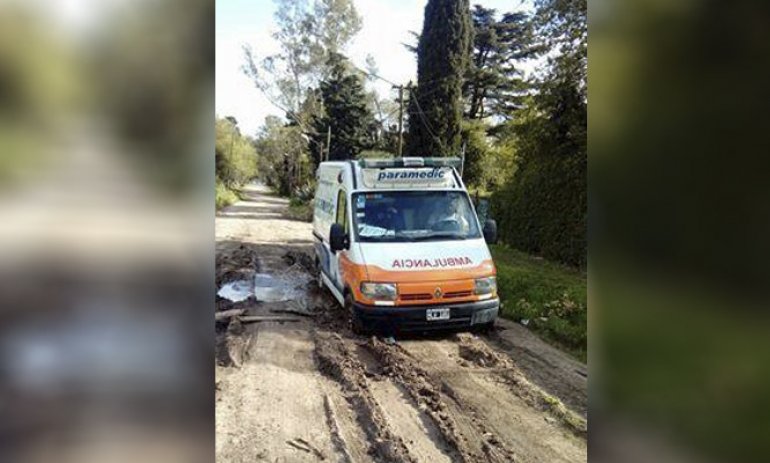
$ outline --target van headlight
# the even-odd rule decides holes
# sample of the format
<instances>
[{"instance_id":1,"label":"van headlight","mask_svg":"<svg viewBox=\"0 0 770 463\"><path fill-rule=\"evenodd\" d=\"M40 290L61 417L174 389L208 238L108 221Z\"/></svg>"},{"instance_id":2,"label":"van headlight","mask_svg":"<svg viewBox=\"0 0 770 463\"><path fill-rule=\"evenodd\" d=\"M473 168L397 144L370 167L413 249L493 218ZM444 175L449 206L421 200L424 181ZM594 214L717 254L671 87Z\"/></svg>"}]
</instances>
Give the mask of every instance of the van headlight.
<instances>
[{"instance_id":1,"label":"van headlight","mask_svg":"<svg viewBox=\"0 0 770 463\"><path fill-rule=\"evenodd\" d=\"M360 288L362 293L368 298L374 300L385 300L392 301L397 298L397 285L392 283L384 283L362 282Z\"/></svg>"},{"instance_id":2,"label":"van headlight","mask_svg":"<svg viewBox=\"0 0 770 463\"><path fill-rule=\"evenodd\" d=\"M491 295L496 294L497 290L496 277L487 277L483 278L475 279L474 290L474 294L479 295Z\"/></svg>"}]
</instances>

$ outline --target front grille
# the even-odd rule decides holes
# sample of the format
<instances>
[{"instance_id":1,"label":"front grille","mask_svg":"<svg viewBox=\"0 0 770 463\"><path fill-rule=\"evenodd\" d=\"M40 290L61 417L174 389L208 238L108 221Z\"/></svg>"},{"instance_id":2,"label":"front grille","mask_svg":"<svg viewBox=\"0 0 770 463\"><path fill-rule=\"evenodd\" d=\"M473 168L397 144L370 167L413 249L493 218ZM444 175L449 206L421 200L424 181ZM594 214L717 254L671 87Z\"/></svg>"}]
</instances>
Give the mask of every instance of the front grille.
<instances>
[{"instance_id":1,"label":"front grille","mask_svg":"<svg viewBox=\"0 0 770 463\"><path fill-rule=\"evenodd\" d=\"M418 293L416 294L404 294L400 295L400 299L403 301L409 301L428 300L432 299L432 295L431 294L423 293Z\"/></svg>"},{"instance_id":2,"label":"front grille","mask_svg":"<svg viewBox=\"0 0 770 463\"><path fill-rule=\"evenodd\" d=\"M447 299L465 297L471 296L472 294L472 290L467 290L463 291L459 291L449 292L445 293L443 297Z\"/></svg>"}]
</instances>

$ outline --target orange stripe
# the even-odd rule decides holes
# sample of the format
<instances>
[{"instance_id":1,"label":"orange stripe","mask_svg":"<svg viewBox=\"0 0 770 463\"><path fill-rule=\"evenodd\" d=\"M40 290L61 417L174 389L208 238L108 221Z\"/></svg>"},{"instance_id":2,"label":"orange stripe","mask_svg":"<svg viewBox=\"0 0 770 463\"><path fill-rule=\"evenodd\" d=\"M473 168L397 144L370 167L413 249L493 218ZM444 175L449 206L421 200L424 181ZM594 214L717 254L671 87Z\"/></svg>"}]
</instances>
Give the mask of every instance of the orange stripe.
<instances>
[{"instance_id":1,"label":"orange stripe","mask_svg":"<svg viewBox=\"0 0 770 463\"><path fill-rule=\"evenodd\" d=\"M348 283L352 286L354 281L363 281L367 279L367 269L365 265L357 264L349 258L346 252L341 254L339 261L341 275L343 281Z\"/></svg>"},{"instance_id":2,"label":"orange stripe","mask_svg":"<svg viewBox=\"0 0 770 463\"><path fill-rule=\"evenodd\" d=\"M399 284L399 298L395 305L415 305L440 303L478 301L479 297L474 295L451 298L445 298L446 294L472 290L474 286L473 279L496 275L496 270L492 260L486 260L476 267L461 269L442 269L411 271L398 271L386 270L376 266L368 266L352 262L344 253L340 258L340 269L342 278L346 285L352 290L355 300L364 304L373 305L374 301L365 297L360 291L360 283L365 281L395 283ZM401 295L417 295L420 294L429 294L432 298L426 299L401 300ZM435 288L441 288L442 297L435 298Z\"/></svg>"}]
</instances>

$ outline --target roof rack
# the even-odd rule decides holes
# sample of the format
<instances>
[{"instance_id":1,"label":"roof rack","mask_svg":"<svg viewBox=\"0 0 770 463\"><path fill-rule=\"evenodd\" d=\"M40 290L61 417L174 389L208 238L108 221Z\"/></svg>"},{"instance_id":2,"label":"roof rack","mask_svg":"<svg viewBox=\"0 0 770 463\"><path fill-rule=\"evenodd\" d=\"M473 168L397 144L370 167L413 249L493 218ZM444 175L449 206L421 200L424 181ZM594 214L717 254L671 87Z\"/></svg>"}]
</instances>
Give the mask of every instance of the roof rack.
<instances>
[{"instance_id":1,"label":"roof rack","mask_svg":"<svg viewBox=\"0 0 770 463\"><path fill-rule=\"evenodd\" d=\"M411 167L452 167L459 168L462 162L460 158L456 157L403 157L399 158L389 158L376 159L372 158L359 160L359 165L364 168L388 168Z\"/></svg>"}]
</instances>

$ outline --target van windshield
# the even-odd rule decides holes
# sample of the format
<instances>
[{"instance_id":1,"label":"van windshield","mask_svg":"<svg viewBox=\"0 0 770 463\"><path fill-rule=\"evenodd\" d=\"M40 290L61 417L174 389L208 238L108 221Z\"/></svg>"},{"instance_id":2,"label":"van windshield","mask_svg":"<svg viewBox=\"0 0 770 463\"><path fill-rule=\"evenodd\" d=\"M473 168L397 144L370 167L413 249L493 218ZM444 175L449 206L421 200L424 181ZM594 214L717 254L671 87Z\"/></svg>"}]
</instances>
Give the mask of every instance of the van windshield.
<instances>
[{"instance_id":1,"label":"van windshield","mask_svg":"<svg viewBox=\"0 0 770 463\"><path fill-rule=\"evenodd\" d=\"M393 242L453 240L475 239L481 237L476 217L465 192L453 191L398 191L393 192L359 193L353 195L353 214L357 240L364 242L377 242L384 241Z\"/></svg>"}]
</instances>

